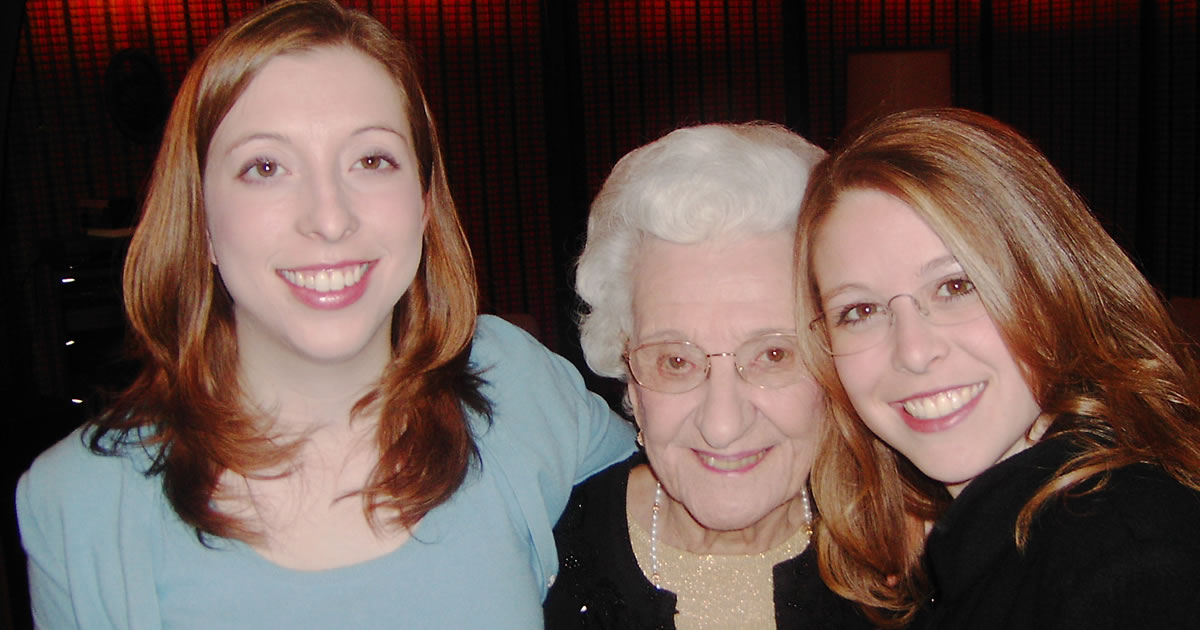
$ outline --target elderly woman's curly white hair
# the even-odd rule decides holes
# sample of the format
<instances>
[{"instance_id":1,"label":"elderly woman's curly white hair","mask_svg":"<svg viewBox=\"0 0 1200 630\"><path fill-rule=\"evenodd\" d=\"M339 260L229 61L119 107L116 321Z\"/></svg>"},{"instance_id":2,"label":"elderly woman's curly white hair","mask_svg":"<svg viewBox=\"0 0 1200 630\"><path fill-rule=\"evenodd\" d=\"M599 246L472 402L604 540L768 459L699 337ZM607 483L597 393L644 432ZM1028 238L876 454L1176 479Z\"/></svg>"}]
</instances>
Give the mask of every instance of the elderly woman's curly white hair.
<instances>
[{"instance_id":1,"label":"elderly woman's curly white hair","mask_svg":"<svg viewBox=\"0 0 1200 630\"><path fill-rule=\"evenodd\" d=\"M588 221L587 240L576 271L576 289L585 304L580 317L581 344L588 364L596 374L628 380L627 368L622 358L632 324L632 273L640 245L648 237L687 244L794 229L812 167L825 157L824 151L780 125L759 122L742 124L712 124L678 129L653 142L627 153L614 167L592 205Z\"/></svg>"}]
</instances>

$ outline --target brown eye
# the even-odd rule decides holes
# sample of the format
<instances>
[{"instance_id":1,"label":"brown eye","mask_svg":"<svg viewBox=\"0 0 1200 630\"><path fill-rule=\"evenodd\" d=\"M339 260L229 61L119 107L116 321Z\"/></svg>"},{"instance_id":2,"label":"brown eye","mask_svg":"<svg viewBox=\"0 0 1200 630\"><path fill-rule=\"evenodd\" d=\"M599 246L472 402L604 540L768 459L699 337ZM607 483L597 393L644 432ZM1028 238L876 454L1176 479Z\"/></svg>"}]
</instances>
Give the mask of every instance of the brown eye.
<instances>
[{"instance_id":1,"label":"brown eye","mask_svg":"<svg viewBox=\"0 0 1200 630\"><path fill-rule=\"evenodd\" d=\"M357 163L359 167L365 170L379 170L389 168L395 168L397 163L389 156L381 154L374 154L362 157Z\"/></svg>"},{"instance_id":2,"label":"brown eye","mask_svg":"<svg viewBox=\"0 0 1200 630\"><path fill-rule=\"evenodd\" d=\"M660 359L660 364L664 372L675 372L688 371L692 365L686 358L678 356L665 356Z\"/></svg>"},{"instance_id":3,"label":"brown eye","mask_svg":"<svg viewBox=\"0 0 1200 630\"><path fill-rule=\"evenodd\" d=\"M773 363L780 363L790 361L792 357L792 351L786 348L778 347L774 347L766 350L763 354L763 358L767 361Z\"/></svg>"},{"instance_id":4,"label":"brown eye","mask_svg":"<svg viewBox=\"0 0 1200 630\"><path fill-rule=\"evenodd\" d=\"M943 281L938 285L935 297L946 300L969 295L975 292L975 286L971 280L964 276L951 278Z\"/></svg>"},{"instance_id":5,"label":"brown eye","mask_svg":"<svg viewBox=\"0 0 1200 630\"><path fill-rule=\"evenodd\" d=\"M258 177L267 178L274 176L278 170L278 165L274 161L268 160L259 160L254 163L253 169Z\"/></svg>"},{"instance_id":6,"label":"brown eye","mask_svg":"<svg viewBox=\"0 0 1200 630\"><path fill-rule=\"evenodd\" d=\"M835 326L853 325L864 323L878 316L883 309L882 305L874 303L859 303L845 306L838 310L838 315Z\"/></svg>"}]
</instances>

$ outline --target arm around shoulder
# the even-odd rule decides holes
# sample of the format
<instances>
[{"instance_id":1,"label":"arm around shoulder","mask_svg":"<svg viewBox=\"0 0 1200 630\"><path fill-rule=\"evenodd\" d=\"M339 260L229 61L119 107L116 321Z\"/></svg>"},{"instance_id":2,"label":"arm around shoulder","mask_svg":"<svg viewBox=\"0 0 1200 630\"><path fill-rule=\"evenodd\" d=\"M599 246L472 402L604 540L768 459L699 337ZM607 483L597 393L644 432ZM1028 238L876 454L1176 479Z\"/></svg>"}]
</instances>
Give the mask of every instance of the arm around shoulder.
<instances>
[{"instance_id":1,"label":"arm around shoulder","mask_svg":"<svg viewBox=\"0 0 1200 630\"><path fill-rule=\"evenodd\" d=\"M601 397L587 389L579 372L569 361L550 351L523 331L494 317L481 316L475 363L485 370L483 377L490 382L489 395L495 404L496 421L509 423L502 430L512 430L522 434L522 439L552 458L565 475L568 487L623 459L633 452L633 429L631 424L615 413Z\"/></svg>"}]
</instances>

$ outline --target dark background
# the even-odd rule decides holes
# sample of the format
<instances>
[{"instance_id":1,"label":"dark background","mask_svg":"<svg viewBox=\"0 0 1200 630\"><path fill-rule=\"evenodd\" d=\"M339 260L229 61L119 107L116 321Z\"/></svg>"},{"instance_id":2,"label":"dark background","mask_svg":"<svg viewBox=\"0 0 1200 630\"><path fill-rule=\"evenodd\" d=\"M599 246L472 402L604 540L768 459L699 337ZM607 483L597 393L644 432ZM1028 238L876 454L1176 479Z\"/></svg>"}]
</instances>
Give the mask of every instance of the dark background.
<instances>
[{"instance_id":1,"label":"dark background","mask_svg":"<svg viewBox=\"0 0 1200 630\"><path fill-rule=\"evenodd\" d=\"M578 251L589 201L617 157L683 123L761 119L780 122L827 147L846 123L847 56L860 51L948 50L953 103L992 114L1027 132L1052 159L1166 297L1195 297L1200 291L1197 208L1197 2L1160 0L989 1L585 0L346 0L346 4L369 11L415 47L423 62L425 85L441 126L453 189L476 257L485 311L523 314L545 343L582 365L574 337L571 262ZM250 0L17 0L0 9L0 205L3 306L0 310L0 379L9 396L7 444L0 495L9 507L16 478L35 455L97 408L97 388L120 386L129 374L118 358L123 331L118 274L126 240L119 231L132 223L155 150L162 117L191 59L225 25L263 3ZM6 571L0 577L0 627L29 627L24 571L12 507L0 510Z\"/></svg>"}]
</instances>

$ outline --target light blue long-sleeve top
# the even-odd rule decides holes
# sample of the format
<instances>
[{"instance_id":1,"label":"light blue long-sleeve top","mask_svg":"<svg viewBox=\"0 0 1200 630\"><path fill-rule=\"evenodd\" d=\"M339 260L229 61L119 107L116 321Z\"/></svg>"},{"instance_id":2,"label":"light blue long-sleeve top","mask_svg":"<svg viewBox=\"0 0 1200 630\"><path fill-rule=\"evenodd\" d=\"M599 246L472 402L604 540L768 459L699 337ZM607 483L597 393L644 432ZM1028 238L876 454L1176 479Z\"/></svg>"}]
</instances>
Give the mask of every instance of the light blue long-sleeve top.
<instances>
[{"instance_id":1,"label":"light blue long-sleeve top","mask_svg":"<svg viewBox=\"0 0 1200 630\"><path fill-rule=\"evenodd\" d=\"M483 316L479 321L471 358L487 383L482 392L493 402L493 426L473 418L482 462L449 501L429 512L406 543L392 553L355 565L320 571L297 571L274 565L242 542L218 539L216 549L202 546L193 530L178 519L163 495L160 477L145 477L148 457L134 453L123 457L101 456L88 451L78 430L41 455L18 483L17 504L22 541L28 556L32 606L37 627L48 629L329 629L334 628L541 629L541 602L558 569L552 527L566 504L572 485L632 452L632 426L613 414L603 400L586 390L577 370L520 330L496 318Z\"/></svg>"}]
</instances>

